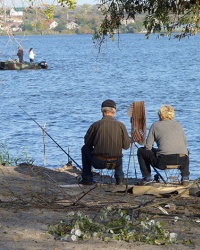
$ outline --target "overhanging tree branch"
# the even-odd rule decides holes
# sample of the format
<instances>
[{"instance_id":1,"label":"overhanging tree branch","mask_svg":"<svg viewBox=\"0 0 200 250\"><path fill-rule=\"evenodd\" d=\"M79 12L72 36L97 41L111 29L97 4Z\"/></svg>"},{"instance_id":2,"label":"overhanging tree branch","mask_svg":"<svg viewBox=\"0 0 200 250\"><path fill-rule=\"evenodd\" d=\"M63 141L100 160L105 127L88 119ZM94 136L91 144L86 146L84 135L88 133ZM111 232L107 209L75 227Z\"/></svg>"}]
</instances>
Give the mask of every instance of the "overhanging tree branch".
<instances>
[{"instance_id":1,"label":"overhanging tree branch","mask_svg":"<svg viewBox=\"0 0 200 250\"><path fill-rule=\"evenodd\" d=\"M171 37L172 32L176 32L174 37L180 39L186 36L194 35L199 31L200 15L200 0L113 0L109 1L105 0L100 0L99 8L103 14L104 18L98 29L94 35L94 42L100 47L108 35L113 41L114 37L114 33L118 33L120 26L124 20L131 19L135 20L138 14L144 14L143 24L146 31L146 37L149 38L150 34L154 33L158 33L160 35L166 35Z\"/></svg>"}]
</instances>

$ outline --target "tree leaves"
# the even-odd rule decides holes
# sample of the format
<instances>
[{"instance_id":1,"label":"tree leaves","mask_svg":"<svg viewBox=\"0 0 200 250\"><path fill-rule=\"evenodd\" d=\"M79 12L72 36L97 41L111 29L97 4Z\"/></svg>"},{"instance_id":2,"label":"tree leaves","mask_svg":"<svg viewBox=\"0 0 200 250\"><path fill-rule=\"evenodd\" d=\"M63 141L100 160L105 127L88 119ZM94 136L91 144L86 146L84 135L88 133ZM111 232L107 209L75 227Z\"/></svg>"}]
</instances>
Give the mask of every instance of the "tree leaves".
<instances>
[{"instance_id":1,"label":"tree leaves","mask_svg":"<svg viewBox=\"0 0 200 250\"><path fill-rule=\"evenodd\" d=\"M145 16L143 24L146 30L146 35L147 39L152 33L157 33L161 35L166 35L170 37L172 32L176 32L174 37L180 39L186 36L195 35L199 31L200 13L200 0L145 0L141 1L137 0L100 0L99 8L104 16L104 18L99 28L95 33L94 38L95 43L100 46L105 41L105 37L109 35L111 39L114 39L114 34L119 32L119 28L122 23L122 21L131 18L135 20L138 14L144 14Z\"/></svg>"}]
</instances>

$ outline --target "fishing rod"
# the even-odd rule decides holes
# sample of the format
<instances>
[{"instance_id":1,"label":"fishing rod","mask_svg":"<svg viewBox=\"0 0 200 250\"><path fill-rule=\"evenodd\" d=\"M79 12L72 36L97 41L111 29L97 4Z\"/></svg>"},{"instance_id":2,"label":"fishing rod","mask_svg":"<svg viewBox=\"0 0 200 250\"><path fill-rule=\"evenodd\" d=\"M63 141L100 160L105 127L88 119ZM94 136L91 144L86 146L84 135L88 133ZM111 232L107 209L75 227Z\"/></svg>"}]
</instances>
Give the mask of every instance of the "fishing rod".
<instances>
[{"instance_id":1,"label":"fishing rod","mask_svg":"<svg viewBox=\"0 0 200 250\"><path fill-rule=\"evenodd\" d=\"M69 154L57 143L45 129L33 118L20 106L18 105L20 109L22 109L24 112L25 113L30 117L30 119L34 121L42 130L58 147L74 162L77 166L79 168L82 170L82 168Z\"/></svg>"},{"instance_id":2,"label":"fishing rod","mask_svg":"<svg viewBox=\"0 0 200 250\"><path fill-rule=\"evenodd\" d=\"M157 174L162 180L166 185L167 183L165 180L156 168L152 166L154 170Z\"/></svg>"}]
</instances>

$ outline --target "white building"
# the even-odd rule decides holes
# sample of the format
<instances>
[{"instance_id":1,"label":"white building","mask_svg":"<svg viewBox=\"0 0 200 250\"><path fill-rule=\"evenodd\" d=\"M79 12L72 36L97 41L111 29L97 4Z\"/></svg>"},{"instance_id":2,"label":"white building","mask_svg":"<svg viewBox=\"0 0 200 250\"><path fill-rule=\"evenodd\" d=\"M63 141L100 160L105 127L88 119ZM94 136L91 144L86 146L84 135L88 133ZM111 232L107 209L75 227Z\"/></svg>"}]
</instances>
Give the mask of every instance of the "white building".
<instances>
[{"instance_id":1,"label":"white building","mask_svg":"<svg viewBox=\"0 0 200 250\"><path fill-rule=\"evenodd\" d=\"M53 29L58 26L58 23L56 21L52 21L49 25L49 29Z\"/></svg>"},{"instance_id":2,"label":"white building","mask_svg":"<svg viewBox=\"0 0 200 250\"><path fill-rule=\"evenodd\" d=\"M66 24L66 28L72 30L73 29L77 29L78 28L78 24L74 22L70 22Z\"/></svg>"},{"instance_id":3,"label":"white building","mask_svg":"<svg viewBox=\"0 0 200 250\"><path fill-rule=\"evenodd\" d=\"M11 8L10 12L10 16L12 17L16 16L14 17L22 17L23 15L23 9L21 8Z\"/></svg>"}]
</instances>

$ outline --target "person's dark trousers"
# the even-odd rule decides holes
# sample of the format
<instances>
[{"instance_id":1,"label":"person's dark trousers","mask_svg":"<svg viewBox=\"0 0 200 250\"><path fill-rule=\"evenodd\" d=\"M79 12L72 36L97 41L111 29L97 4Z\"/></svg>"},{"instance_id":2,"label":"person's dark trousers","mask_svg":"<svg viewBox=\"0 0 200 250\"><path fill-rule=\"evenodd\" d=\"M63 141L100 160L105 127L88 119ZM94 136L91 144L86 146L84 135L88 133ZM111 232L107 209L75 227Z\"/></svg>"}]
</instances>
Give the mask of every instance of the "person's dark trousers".
<instances>
[{"instance_id":1,"label":"person's dark trousers","mask_svg":"<svg viewBox=\"0 0 200 250\"><path fill-rule=\"evenodd\" d=\"M140 167L142 175L145 178L149 178L151 175L151 170L150 166L163 170L166 168L166 165L180 165L181 167L180 169L182 178L187 177L189 177L189 158L187 155L183 156L176 154L164 155L160 155L156 158L156 149L148 150L142 147L138 149L137 156L138 154L138 160Z\"/></svg>"},{"instance_id":2,"label":"person's dark trousers","mask_svg":"<svg viewBox=\"0 0 200 250\"><path fill-rule=\"evenodd\" d=\"M92 166L92 160L91 153L93 149L94 148L89 148L85 145L81 148L82 158L82 178L85 180L92 181L92 174L91 170Z\"/></svg>"},{"instance_id":3,"label":"person's dark trousers","mask_svg":"<svg viewBox=\"0 0 200 250\"><path fill-rule=\"evenodd\" d=\"M92 181L93 175L91 169L92 169L92 165L95 169L105 169L106 167L106 161L104 160L98 159L97 157L93 156L92 155L93 148L90 148L85 145L84 145L81 150L82 154L82 168L83 166L82 173L82 178L85 180ZM121 179L125 178L124 177L122 159L123 158L120 158L116 161L114 161L112 162L116 164L115 173L115 178Z\"/></svg>"},{"instance_id":4,"label":"person's dark trousers","mask_svg":"<svg viewBox=\"0 0 200 250\"><path fill-rule=\"evenodd\" d=\"M184 155L177 154L163 155L162 154L158 156L158 164L157 168L161 169L165 169L165 166L168 165L180 165L180 170L182 178L189 178L189 173L190 175L189 168L189 157L186 155L182 156Z\"/></svg>"},{"instance_id":5,"label":"person's dark trousers","mask_svg":"<svg viewBox=\"0 0 200 250\"><path fill-rule=\"evenodd\" d=\"M143 178L150 178L151 176L151 166L156 167L157 167L157 162L156 151L155 149L151 150L148 150L143 147L140 147L137 152L138 160L140 167L140 168L142 175Z\"/></svg>"}]
</instances>

